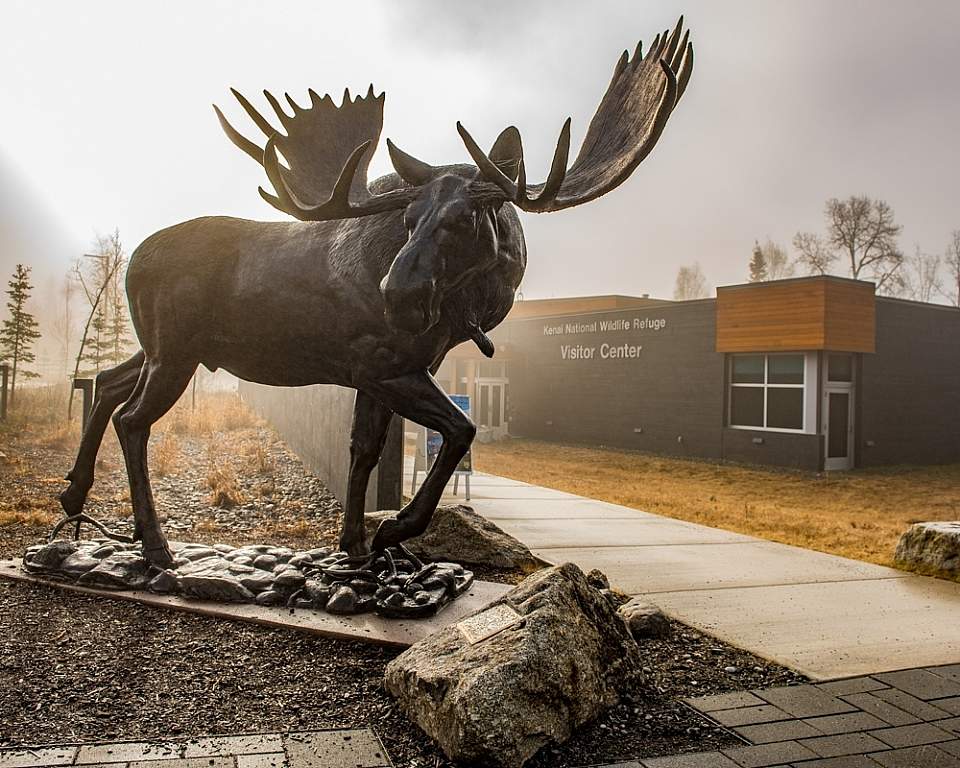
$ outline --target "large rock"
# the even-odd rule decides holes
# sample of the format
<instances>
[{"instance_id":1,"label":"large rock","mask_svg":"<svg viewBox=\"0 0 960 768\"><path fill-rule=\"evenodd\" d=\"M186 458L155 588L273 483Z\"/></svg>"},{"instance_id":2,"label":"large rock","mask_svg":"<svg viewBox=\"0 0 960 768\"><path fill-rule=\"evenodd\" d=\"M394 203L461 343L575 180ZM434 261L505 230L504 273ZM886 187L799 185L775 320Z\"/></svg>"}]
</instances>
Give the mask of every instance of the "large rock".
<instances>
[{"instance_id":1,"label":"large rock","mask_svg":"<svg viewBox=\"0 0 960 768\"><path fill-rule=\"evenodd\" d=\"M634 598L619 607L618 611L626 622L631 633L635 639L661 638L670 635L670 625L667 617L659 607L640 598Z\"/></svg>"},{"instance_id":2,"label":"large rock","mask_svg":"<svg viewBox=\"0 0 960 768\"><path fill-rule=\"evenodd\" d=\"M456 625L452 625L416 643L386 666L385 684L407 715L436 740L449 758L470 765L517 768L546 744L564 742L578 726L592 719L617 702L622 694L642 680L639 648L613 606L574 564L570 563L538 571L486 609ZM492 616L503 616L508 623L514 610L516 614L508 627L482 640L480 630Z\"/></svg>"},{"instance_id":3,"label":"large rock","mask_svg":"<svg viewBox=\"0 0 960 768\"><path fill-rule=\"evenodd\" d=\"M507 569L519 568L526 572L532 572L543 566L544 562L532 554L525 545L467 506L453 505L438 507L427 530L420 536L407 541L403 544L420 557L430 560L447 560L461 563ZM367 535L372 537L381 521L397 513L390 511L366 514Z\"/></svg>"},{"instance_id":4,"label":"large rock","mask_svg":"<svg viewBox=\"0 0 960 768\"><path fill-rule=\"evenodd\" d=\"M901 537L896 548L895 557L897 564L926 573L950 577L960 576L960 521L954 522L926 522L913 524Z\"/></svg>"}]
</instances>

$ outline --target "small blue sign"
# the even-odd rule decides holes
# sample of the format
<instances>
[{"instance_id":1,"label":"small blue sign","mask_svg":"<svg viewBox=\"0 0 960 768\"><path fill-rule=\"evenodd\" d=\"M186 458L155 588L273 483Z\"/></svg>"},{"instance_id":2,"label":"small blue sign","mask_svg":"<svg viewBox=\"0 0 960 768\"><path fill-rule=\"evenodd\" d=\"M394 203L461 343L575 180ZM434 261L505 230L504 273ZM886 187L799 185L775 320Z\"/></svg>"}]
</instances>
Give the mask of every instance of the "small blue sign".
<instances>
[{"instance_id":1,"label":"small blue sign","mask_svg":"<svg viewBox=\"0 0 960 768\"><path fill-rule=\"evenodd\" d=\"M442 436L434 430L426 429L426 449L428 466L431 466L439 453L442 442ZM455 405L469 417L471 412L471 399L469 395L459 394L448 395ZM472 448L461 460L455 471L459 473L472 473Z\"/></svg>"}]
</instances>

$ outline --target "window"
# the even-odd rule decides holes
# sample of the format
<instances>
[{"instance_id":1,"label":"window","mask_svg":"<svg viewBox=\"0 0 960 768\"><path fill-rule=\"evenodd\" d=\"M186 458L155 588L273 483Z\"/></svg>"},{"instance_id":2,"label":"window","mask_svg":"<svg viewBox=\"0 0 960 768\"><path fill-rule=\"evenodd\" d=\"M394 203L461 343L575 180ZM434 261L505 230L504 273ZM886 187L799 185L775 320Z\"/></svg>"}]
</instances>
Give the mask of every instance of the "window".
<instances>
[{"instance_id":1,"label":"window","mask_svg":"<svg viewBox=\"0 0 960 768\"><path fill-rule=\"evenodd\" d=\"M453 385L454 386L453 393L458 394L467 394L467 385L468 361L464 360L456 360L455 367L455 375Z\"/></svg>"},{"instance_id":2,"label":"window","mask_svg":"<svg viewBox=\"0 0 960 768\"><path fill-rule=\"evenodd\" d=\"M504 361L492 361L484 360L477 363L477 374L478 378L502 378L504 375Z\"/></svg>"},{"instance_id":3,"label":"window","mask_svg":"<svg viewBox=\"0 0 960 768\"><path fill-rule=\"evenodd\" d=\"M828 359L828 380L832 382L853 382L853 356L849 354L829 354Z\"/></svg>"},{"instance_id":4,"label":"window","mask_svg":"<svg viewBox=\"0 0 960 768\"><path fill-rule=\"evenodd\" d=\"M730 368L729 407L729 426L763 429L801 431L804 427L805 358L803 354L752 354L748 355L733 355Z\"/></svg>"}]
</instances>

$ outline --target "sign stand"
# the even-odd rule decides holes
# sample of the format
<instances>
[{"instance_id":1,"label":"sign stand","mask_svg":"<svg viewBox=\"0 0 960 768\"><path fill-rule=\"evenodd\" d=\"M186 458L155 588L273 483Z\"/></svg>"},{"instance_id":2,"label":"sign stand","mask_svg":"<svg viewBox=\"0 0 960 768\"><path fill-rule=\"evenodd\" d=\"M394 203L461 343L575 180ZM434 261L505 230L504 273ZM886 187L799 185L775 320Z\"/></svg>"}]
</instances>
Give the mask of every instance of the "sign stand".
<instances>
[{"instance_id":1,"label":"sign stand","mask_svg":"<svg viewBox=\"0 0 960 768\"><path fill-rule=\"evenodd\" d=\"M9 368L8 364L5 363L0 366L0 420L5 421L7 417L8 388Z\"/></svg>"},{"instance_id":2,"label":"sign stand","mask_svg":"<svg viewBox=\"0 0 960 768\"><path fill-rule=\"evenodd\" d=\"M73 381L73 389L82 391L82 413L81 430L85 430L88 423L92 407L94 384L94 378L75 378Z\"/></svg>"},{"instance_id":3,"label":"sign stand","mask_svg":"<svg viewBox=\"0 0 960 768\"><path fill-rule=\"evenodd\" d=\"M429 471L439 452L442 444L442 436L436 431L423 427L419 427L417 435L417 446L414 462L411 486L411 496L415 493L418 473ZM460 476L464 477L465 493L465 500L470 502L470 477L472 473L472 447L461 460L453 474L454 482L453 494L457 496ZM471 410L470 395L450 395L451 400L469 417Z\"/></svg>"}]
</instances>

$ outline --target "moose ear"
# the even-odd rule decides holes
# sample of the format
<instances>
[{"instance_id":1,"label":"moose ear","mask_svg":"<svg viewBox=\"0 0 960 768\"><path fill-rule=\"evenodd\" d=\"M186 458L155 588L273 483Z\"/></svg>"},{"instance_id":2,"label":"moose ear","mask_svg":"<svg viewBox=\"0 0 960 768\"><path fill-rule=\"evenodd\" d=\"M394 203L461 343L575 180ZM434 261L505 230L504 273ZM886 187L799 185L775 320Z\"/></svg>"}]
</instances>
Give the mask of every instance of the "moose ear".
<instances>
[{"instance_id":1,"label":"moose ear","mask_svg":"<svg viewBox=\"0 0 960 768\"><path fill-rule=\"evenodd\" d=\"M428 183L433 177L435 170L431 165L417 159L401 150L388 138L386 142L391 160L395 170L402 179L413 186L422 186Z\"/></svg>"},{"instance_id":2,"label":"moose ear","mask_svg":"<svg viewBox=\"0 0 960 768\"><path fill-rule=\"evenodd\" d=\"M514 182L518 178L519 164L523 156L522 146L520 134L516 127L510 126L502 131L495 142L488 156L493 163L508 177Z\"/></svg>"}]
</instances>

